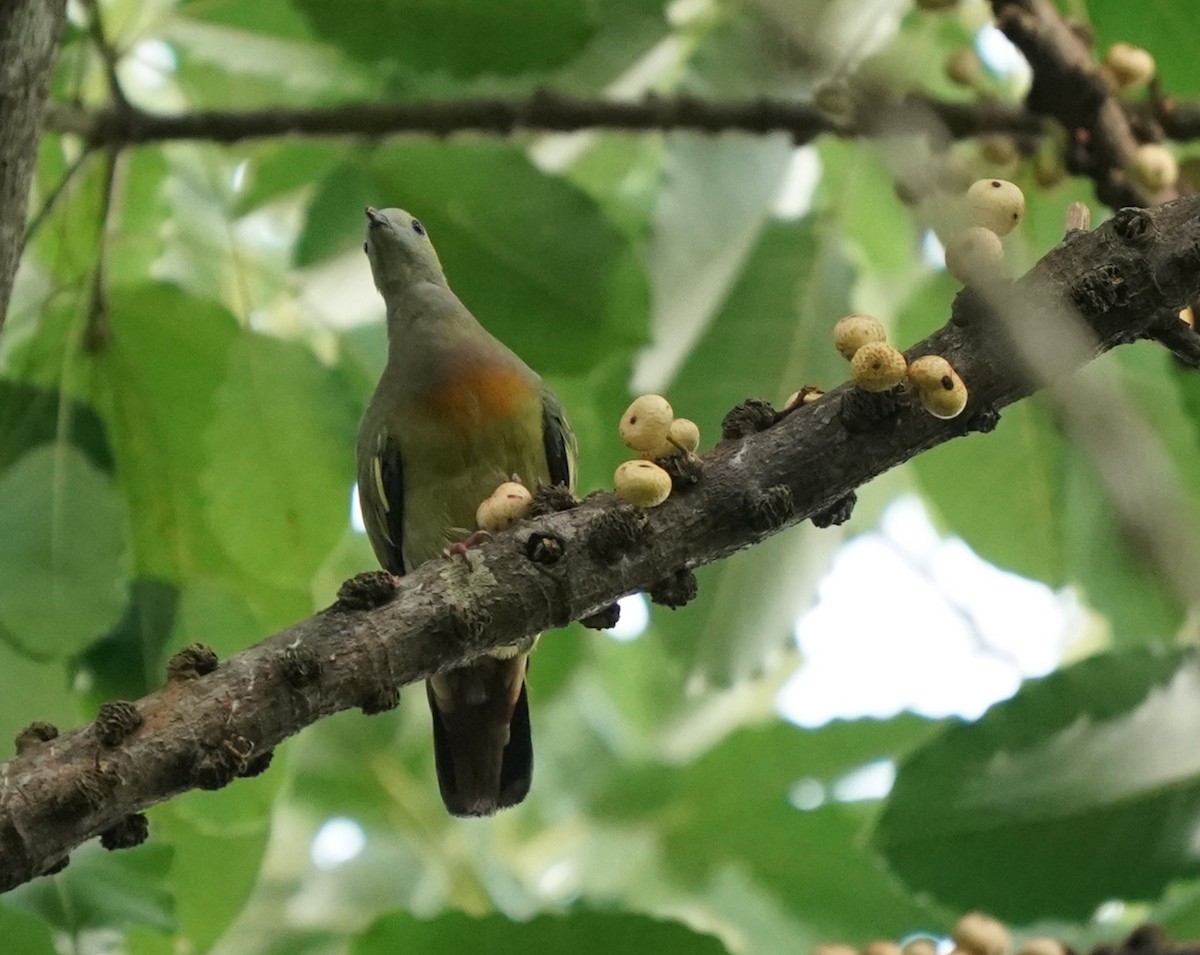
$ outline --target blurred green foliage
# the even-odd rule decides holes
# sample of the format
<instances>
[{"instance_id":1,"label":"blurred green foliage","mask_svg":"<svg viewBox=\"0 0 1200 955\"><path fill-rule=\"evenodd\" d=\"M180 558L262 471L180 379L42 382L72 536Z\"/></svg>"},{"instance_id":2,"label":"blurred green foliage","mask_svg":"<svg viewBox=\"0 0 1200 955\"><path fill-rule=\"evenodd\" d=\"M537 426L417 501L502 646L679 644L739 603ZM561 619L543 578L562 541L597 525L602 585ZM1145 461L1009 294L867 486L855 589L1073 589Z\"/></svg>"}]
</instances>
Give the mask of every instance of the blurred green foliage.
<instances>
[{"instance_id":1,"label":"blurred green foliage","mask_svg":"<svg viewBox=\"0 0 1200 955\"><path fill-rule=\"evenodd\" d=\"M84 846L66 870L0 899L0 927L9 952L370 955L386 950L796 952L818 942L946 931L957 912L980 906L1017 924L1048 924L1079 945L1096 936L1092 915L1106 899L1138 900L1128 912L1200 934L1195 836L1200 820L1195 654L1178 648L1186 613L1131 553L1093 472L1047 408L1032 400L1006 411L995 434L945 444L864 490L858 515L841 530L799 529L700 572L700 599L680 611L654 607L641 638L625 643L575 626L545 637L530 674L539 769L526 804L487 822L450 820L438 800L422 692L376 720L340 713L280 748L271 772L218 793L192 793L151 810L151 841L118 855ZM102 700L154 689L172 650L199 639L228 655L328 603L343 577L374 566L369 546L350 526L354 427L383 361L382 309L359 248L363 205L403 205L427 223L454 287L482 321L551 381L580 433L582 492L605 486L622 455L614 424L634 391L660 390L714 442L724 411L748 395L780 402L803 384L837 385L846 369L827 339L834 320L855 308L878 313L904 347L943 323L956 287L922 252L931 227L947 233L949 191L906 206L893 179L912 167L1011 177L1026 187L1030 212L1009 253L1027 266L1058 240L1067 202L1091 196L1087 182L1036 183L1030 160L998 166L972 141L932 155L919 137L820 141L797 152L785 136L589 133L313 141L283 138L238 144L172 143L121 151L105 221L105 160L69 136L45 135L31 210L47 209L31 239L0 346L0 730L9 736L34 718L77 724ZM912 11L904 0L553 0L355 0L105 0L100 4L129 96L148 110L179 111L531 93L539 86L592 95L808 96L820 85L859 69L879 84L969 99L942 76L942 61L987 22L980 0L942 17ZM972 723L898 714L797 728L776 713L776 692L798 666L792 624L812 605L838 545L873 530L889 500L916 493L940 528L1000 567L1076 593L1091 616L1077 658ZM1099 368L1140 406L1191 491L1200 479L1200 384L1146 344L1107 355ZM1123 38L1152 47L1170 93L1195 94L1194 51L1200 39L1191 0L1154 0L1152 16L1127 1L1063 0L1065 11L1092 18L1102 45ZM103 105L107 80L78 5L52 88L55 99ZM335 817L360 826L366 841L352 857L313 855L314 837ZM892 791L838 798L840 781L891 762L900 768ZM985 71L985 91L1015 100L1020 80Z\"/></svg>"}]
</instances>

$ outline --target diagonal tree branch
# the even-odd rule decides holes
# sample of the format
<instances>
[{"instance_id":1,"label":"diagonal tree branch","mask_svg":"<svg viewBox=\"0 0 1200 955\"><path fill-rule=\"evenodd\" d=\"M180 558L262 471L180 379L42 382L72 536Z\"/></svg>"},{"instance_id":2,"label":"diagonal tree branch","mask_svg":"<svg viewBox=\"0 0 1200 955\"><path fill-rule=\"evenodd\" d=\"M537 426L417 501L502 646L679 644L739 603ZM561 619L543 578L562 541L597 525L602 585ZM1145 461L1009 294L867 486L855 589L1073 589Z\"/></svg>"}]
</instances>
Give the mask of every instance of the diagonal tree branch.
<instances>
[{"instance_id":1,"label":"diagonal tree branch","mask_svg":"<svg viewBox=\"0 0 1200 955\"><path fill-rule=\"evenodd\" d=\"M1018 282L958 295L949 324L909 350L909 357L939 353L955 365L972 393L965 415L950 422L932 418L909 393L871 395L846 385L788 414L777 414L762 402L747 402L726 419L727 438L702 460L699 480L650 512L635 511L603 493L572 509L530 519L473 551L470 562L431 561L400 582L379 573L348 581L337 605L274 635L217 667L210 654L194 647L172 660L168 685L134 703L107 704L96 721L61 736L44 724L31 726L18 740L19 754L0 766L0 890L61 867L72 848L98 833L109 848L133 844L146 834L142 809L189 789L218 787L264 769L273 746L323 716L351 707L375 713L396 704L396 690L526 635L595 613L623 595L640 590L680 594L688 588L656 587L696 566L718 560L803 520L827 521L861 483L941 442L995 425L996 411L1035 390L1006 324L986 304L1003 299L1003 309L1029 323L1052 322L1065 310L1081 316L1094 336L1094 350L1062 355L1058 378L1105 350L1146 335L1162 315L1200 297L1200 196L1190 196L1150 211L1125 209L1094 233L1073 232Z\"/></svg>"},{"instance_id":2,"label":"diagonal tree branch","mask_svg":"<svg viewBox=\"0 0 1200 955\"><path fill-rule=\"evenodd\" d=\"M3 324L22 250L29 190L36 159L45 103L65 17L66 0L3 0L0 4L0 164L0 328Z\"/></svg>"},{"instance_id":3,"label":"diagonal tree branch","mask_svg":"<svg viewBox=\"0 0 1200 955\"><path fill-rule=\"evenodd\" d=\"M1174 198L1178 193L1172 189L1151 197L1127 175L1138 144L1126 107L1107 85L1087 45L1059 14L1050 0L991 0L997 25L1025 56L1033 70L1033 82L1026 101L1030 111L1057 119L1068 129L1068 170L1092 177L1099 200L1113 207L1144 206Z\"/></svg>"}]
</instances>

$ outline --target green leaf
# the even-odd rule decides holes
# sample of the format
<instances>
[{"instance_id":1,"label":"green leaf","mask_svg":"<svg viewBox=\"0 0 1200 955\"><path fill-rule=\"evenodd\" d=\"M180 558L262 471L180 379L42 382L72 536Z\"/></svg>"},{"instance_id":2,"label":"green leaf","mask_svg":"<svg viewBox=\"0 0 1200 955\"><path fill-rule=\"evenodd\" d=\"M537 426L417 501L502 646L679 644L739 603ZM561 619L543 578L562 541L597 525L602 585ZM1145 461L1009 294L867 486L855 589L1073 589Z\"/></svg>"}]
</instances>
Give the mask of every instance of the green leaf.
<instances>
[{"instance_id":1,"label":"green leaf","mask_svg":"<svg viewBox=\"0 0 1200 955\"><path fill-rule=\"evenodd\" d=\"M264 638L271 631L270 623L259 616L248 602L246 597L229 585L209 580L197 580L184 587L179 595L175 628L166 652L172 653L190 644L198 642L208 645L223 659L240 651Z\"/></svg>"},{"instance_id":2,"label":"green leaf","mask_svg":"<svg viewBox=\"0 0 1200 955\"><path fill-rule=\"evenodd\" d=\"M789 139L783 135L762 137L726 136L716 138L681 133L668 136L663 171L664 180L654 217L653 230L647 255L653 288L652 309L654 344L640 356L634 389L655 390L665 387L727 298L767 222L768 213L793 154Z\"/></svg>"},{"instance_id":3,"label":"green leaf","mask_svg":"<svg viewBox=\"0 0 1200 955\"><path fill-rule=\"evenodd\" d=\"M213 946L245 906L256 881L268 841L271 800L284 781L285 769L273 765L267 773L215 792L191 792L151 811L152 838L171 849L171 866L165 881L172 895L177 926L171 950L185 949L199 955Z\"/></svg>"},{"instance_id":4,"label":"green leaf","mask_svg":"<svg viewBox=\"0 0 1200 955\"><path fill-rule=\"evenodd\" d=\"M58 955L49 927L46 922L32 915L16 910L5 905L0 905L0 937L4 938L8 951L25 955Z\"/></svg>"},{"instance_id":5,"label":"green leaf","mask_svg":"<svg viewBox=\"0 0 1200 955\"><path fill-rule=\"evenodd\" d=\"M214 418L201 437L209 458L200 478L210 529L236 563L254 576L294 589L307 589L308 582L342 535L348 523L347 497L352 486L356 413L338 378L302 345L256 335L244 335L232 349L227 376L216 394Z\"/></svg>"},{"instance_id":6,"label":"green leaf","mask_svg":"<svg viewBox=\"0 0 1200 955\"><path fill-rule=\"evenodd\" d=\"M56 656L75 651L113 626L121 615L127 584L125 564L127 526L125 512L108 476L94 468L82 454L70 446L40 447L28 453L0 476L0 594L0 624L23 647L37 654Z\"/></svg>"},{"instance_id":7,"label":"green leaf","mask_svg":"<svg viewBox=\"0 0 1200 955\"><path fill-rule=\"evenodd\" d=\"M121 620L113 630L87 648L75 662L76 677L85 676L90 700L95 704L114 699L137 699L162 683L164 679L162 650L170 638L175 621L178 593L174 587L159 581L135 580L131 586L129 603Z\"/></svg>"},{"instance_id":8,"label":"green leaf","mask_svg":"<svg viewBox=\"0 0 1200 955\"><path fill-rule=\"evenodd\" d=\"M60 662L38 662L12 644L8 635L0 632L0 671L3 675L3 690L0 694L0 739L8 741L13 739L19 729L36 720L50 722L64 729L73 725L79 718L78 700L71 690L68 676Z\"/></svg>"},{"instance_id":9,"label":"green leaf","mask_svg":"<svg viewBox=\"0 0 1200 955\"><path fill-rule=\"evenodd\" d=\"M294 40L313 40L313 34L306 28L303 17L289 0L261 0L250 7L236 0L183 0L178 6L178 12L188 18Z\"/></svg>"},{"instance_id":10,"label":"green leaf","mask_svg":"<svg viewBox=\"0 0 1200 955\"><path fill-rule=\"evenodd\" d=\"M806 813L793 808L788 799L795 784L803 780L826 791L847 772L880 759L896 758L929 734L931 724L909 716L883 722L834 723L810 732L782 723L738 731L686 768L654 766L631 767L617 774L596 808L601 815L639 823L659 832L671 869L690 886L728 864L748 872L798 917L826 938L898 937L927 921L929 913L901 893L859 842L865 815L860 806L830 802Z\"/></svg>"},{"instance_id":11,"label":"green leaf","mask_svg":"<svg viewBox=\"0 0 1200 955\"><path fill-rule=\"evenodd\" d=\"M96 843L90 843L75 851L67 868L58 874L23 885L6 895L5 900L15 908L43 919L57 930L72 936L95 930L122 930L132 926L145 926L161 931L172 931L175 926L172 895L163 885L170 867L172 854L168 847L151 842L119 853L106 852Z\"/></svg>"},{"instance_id":12,"label":"green leaf","mask_svg":"<svg viewBox=\"0 0 1200 955\"><path fill-rule=\"evenodd\" d=\"M1141 651L1099 656L1027 685L1012 699L993 708L977 723L952 725L904 762L874 838L892 866L915 891L929 892L951 907L979 907L1005 920L1024 923L1040 918L1084 919L1106 898L1153 899L1171 880L1200 872L1192 846L1200 814L1200 760L1192 730L1200 716L1200 658L1194 653ZM997 872L1020 872L1020 878L995 878Z\"/></svg>"},{"instance_id":13,"label":"green leaf","mask_svg":"<svg viewBox=\"0 0 1200 955\"><path fill-rule=\"evenodd\" d=\"M1195 71L1194 52L1200 33L1197 29L1194 6L1187 0L1157 0L1150 6L1125 4L1118 0L1087 0L1087 14L1096 32L1096 47L1101 55L1114 42L1128 42L1145 48L1153 53L1157 66L1157 75L1165 89L1169 89L1173 96L1185 97L1200 94L1200 79Z\"/></svg>"},{"instance_id":14,"label":"green leaf","mask_svg":"<svg viewBox=\"0 0 1200 955\"><path fill-rule=\"evenodd\" d=\"M603 215L592 200L564 180L542 173L514 146L492 142L458 143L409 142L392 146L373 162L366 181L350 166L339 167L328 175L312 204L300 248L336 249L336 236L347 249L362 244L362 206L404 205L427 226L453 289L485 326L543 375L584 373L610 356L614 349L631 349L646 336L646 280L635 249ZM347 186L367 182L371 187L354 198ZM338 201L323 198L331 190Z\"/></svg>"},{"instance_id":15,"label":"green leaf","mask_svg":"<svg viewBox=\"0 0 1200 955\"><path fill-rule=\"evenodd\" d=\"M113 459L105 434L104 425L94 409L85 404L66 397L56 391L14 381L0 380L0 471L4 470L32 447L64 440L83 453L94 467L103 471L113 471Z\"/></svg>"},{"instance_id":16,"label":"green leaf","mask_svg":"<svg viewBox=\"0 0 1200 955\"><path fill-rule=\"evenodd\" d=\"M846 253L867 276L878 281L886 279L892 302L899 300L897 285L904 286L919 267L920 231L910 211L898 197L892 171L887 167L882 149L868 147L858 141L824 137L816 144L822 169L816 200L823 212L825 227L847 237ZM903 341L901 347L908 347L909 341Z\"/></svg>"},{"instance_id":17,"label":"green leaf","mask_svg":"<svg viewBox=\"0 0 1200 955\"><path fill-rule=\"evenodd\" d=\"M340 161L349 148L337 142L281 140L268 140L245 146L245 160L244 179L237 193L233 211L238 214L245 214L283 195L309 190L323 177L330 167Z\"/></svg>"},{"instance_id":18,"label":"green leaf","mask_svg":"<svg viewBox=\"0 0 1200 955\"><path fill-rule=\"evenodd\" d=\"M307 18L312 32L362 60L402 63L420 71L444 70L461 77L490 73L511 74L550 68L565 61L582 47L594 29L587 4L580 0L476 0L467 6L450 0L349 0L335 5L315 0L292 0L299 11Z\"/></svg>"},{"instance_id":19,"label":"green leaf","mask_svg":"<svg viewBox=\"0 0 1200 955\"><path fill-rule=\"evenodd\" d=\"M1058 429L1035 399L1005 408L999 425L993 433L947 442L915 457L911 464L927 502L948 529L959 535L986 561L1057 587L1067 578L1063 539L1065 452ZM930 281L911 298L899 321L895 337L904 343L918 340L946 321L956 289L950 279L943 274Z\"/></svg>"},{"instance_id":20,"label":"green leaf","mask_svg":"<svg viewBox=\"0 0 1200 955\"><path fill-rule=\"evenodd\" d=\"M347 232L355 229L360 236L364 231L363 207L371 204L373 181L360 166L351 164L335 166L335 173L326 175L317 193L307 209L308 223L295 246L295 261L298 266L306 266L345 248ZM334 228L321 228L324 223L336 224Z\"/></svg>"},{"instance_id":21,"label":"green leaf","mask_svg":"<svg viewBox=\"0 0 1200 955\"><path fill-rule=\"evenodd\" d=\"M169 285L143 285L115 294L108 305L112 335L108 348L95 360L96 405L104 416L119 465L119 479L131 513L135 570L140 576L179 583L198 573L227 573L230 564L204 523L198 477L207 462L202 436L215 414L215 391L226 374L229 350L239 333L232 316L212 302L188 297Z\"/></svg>"},{"instance_id":22,"label":"green leaf","mask_svg":"<svg viewBox=\"0 0 1200 955\"><path fill-rule=\"evenodd\" d=\"M354 941L349 951L354 955L391 955L398 951L428 952L485 951L490 955L526 955L531 952L570 952L574 955L610 955L614 952L668 952L680 955L725 953L725 947L714 937L698 933L681 924L633 914L578 909L563 915L543 915L521 923L499 915L479 919L456 913L425 921L400 912L383 916Z\"/></svg>"}]
</instances>

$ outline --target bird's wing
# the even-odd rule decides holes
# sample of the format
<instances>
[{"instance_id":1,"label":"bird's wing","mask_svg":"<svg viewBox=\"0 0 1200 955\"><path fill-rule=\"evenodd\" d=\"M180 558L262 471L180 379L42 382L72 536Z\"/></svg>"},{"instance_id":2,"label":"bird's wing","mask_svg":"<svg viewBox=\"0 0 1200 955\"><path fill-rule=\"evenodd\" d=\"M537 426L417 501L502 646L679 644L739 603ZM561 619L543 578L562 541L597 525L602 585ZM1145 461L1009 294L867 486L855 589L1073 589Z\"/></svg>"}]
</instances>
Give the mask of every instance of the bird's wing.
<instances>
[{"instance_id":1,"label":"bird's wing","mask_svg":"<svg viewBox=\"0 0 1200 955\"><path fill-rule=\"evenodd\" d=\"M360 454L358 482L360 503L369 538L379 561L391 574L402 575L408 570L403 552L404 488L404 473L398 442L383 429L379 429L373 448L367 448Z\"/></svg>"},{"instance_id":2,"label":"bird's wing","mask_svg":"<svg viewBox=\"0 0 1200 955\"><path fill-rule=\"evenodd\" d=\"M555 395L546 387L541 388L543 412L543 440L546 459L551 483L564 485L573 491L576 481L576 468L577 446L576 439L567 421L563 407Z\"/></svg>"}]
</instances>

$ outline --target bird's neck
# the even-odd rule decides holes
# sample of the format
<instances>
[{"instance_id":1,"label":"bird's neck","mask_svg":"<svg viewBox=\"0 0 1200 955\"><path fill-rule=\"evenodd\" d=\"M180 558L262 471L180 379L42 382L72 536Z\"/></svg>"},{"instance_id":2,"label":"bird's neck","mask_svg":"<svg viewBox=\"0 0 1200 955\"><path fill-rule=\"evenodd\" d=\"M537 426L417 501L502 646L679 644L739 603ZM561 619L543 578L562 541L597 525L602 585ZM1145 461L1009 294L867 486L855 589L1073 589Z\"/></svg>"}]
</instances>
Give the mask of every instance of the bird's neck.
<instances>
[{"instance_id":1,"label":"bird's neck","mask_svg":"<svg viewBox=\"0 0 1200 955\"><path fill-rule=\"evenodd\" d=\"M440 320L461 308L457 298L444 281L423 280L415 282L410 282L385 290L384 296L386 305L389 336L394 332L402 334L409 328L431 320Z\"/></svg>"},{"instance_id":2,"label":"bird's neck","mask_svg":"<svg viewBox=\"0 0 1200 955\"><path fill-rule=\"evenodd\" d=\"M396 357L412 354L415 342L424 350L441 347L453 350L456 343L471 339L478 331L476 320L445 283L419 282L408 286L387 298L387 330L390 353Z\"/></svg>"}]
</instances>

